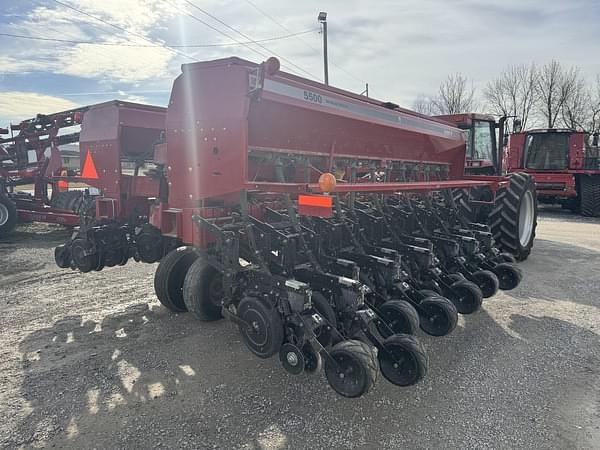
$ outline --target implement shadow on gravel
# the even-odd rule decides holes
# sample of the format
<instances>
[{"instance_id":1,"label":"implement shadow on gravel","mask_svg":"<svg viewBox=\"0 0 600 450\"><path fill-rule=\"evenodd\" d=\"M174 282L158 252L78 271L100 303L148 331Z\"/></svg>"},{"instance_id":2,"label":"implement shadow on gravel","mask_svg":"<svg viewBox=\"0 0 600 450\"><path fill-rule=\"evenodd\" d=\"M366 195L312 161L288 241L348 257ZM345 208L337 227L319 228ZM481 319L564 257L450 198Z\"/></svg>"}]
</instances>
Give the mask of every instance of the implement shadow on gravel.
<instances>
[{"instance_id":1,"label":"implement shadow on gravel","mask_svg":"<svg viewBox=\"0 0 600 450\"><path fill-rule=\"evenodd\" d=\"M545 361L541 361L537 358L530 358L522 362L528 367L529 377L533 377L545 386L545 390L552 393L553 399L540 398L538 407L546 409L553 419L557 438L553 448L598 448L600 444L600 387L598 381L600 377L600 331L596 325L595 332L558 318L546 316L528 316L513 313L510 317L509 328L519 335L525 336L532 352L545 351L552 357ZM552 399L555 408L547 408Z\"/></svg>"},{"instance_id":2,"label":"implement shadow on gravel","mask_svg":"<svg viewBox=\"0 0 600 450\"><path fill-rule=\"evenodd\" d=\"M204 448L340 448L353 446L367 448L416 448L493 446L501 436L517 447L525 443L510 431L525 421L535 430L530 418L535 412L523 397L539 395L533 388L521 384L524 368L514 364L515 352L525 359L532 349L525 339L512 336L489 316L485 310L466 318L452 335L442 338L420 335L430 357L430 370L424 381L414 388L396 388L381 377L373 392L363 398L352 400L341 398L330 389L323 375L294 377L284 372L276 357L261 361L247 351L234 326L226 322L200 323L189 314L174 315L161 308L139 304L99 321L84 321L79 314L63 318L50 327L30 334L20 344L23 360L23 397L29 401L32 412L20 425L14 445L73 447L145 447L152 446ZM513 407L522 404L518 411Z\"/></svg>"}]
</instances>

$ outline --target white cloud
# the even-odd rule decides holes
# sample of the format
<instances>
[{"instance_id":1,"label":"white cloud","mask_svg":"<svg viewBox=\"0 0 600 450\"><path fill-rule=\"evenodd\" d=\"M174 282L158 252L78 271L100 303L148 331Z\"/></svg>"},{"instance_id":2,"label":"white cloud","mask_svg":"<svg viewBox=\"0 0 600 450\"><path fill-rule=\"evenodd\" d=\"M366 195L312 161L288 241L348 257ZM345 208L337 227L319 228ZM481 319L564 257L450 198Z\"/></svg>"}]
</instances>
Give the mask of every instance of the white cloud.
<instances>
[{"instance_id":1,"label":"white cloud","mask_svg":"<svg viewBox=\"0 0 600 450\"><path fill-rule=\"evenodd\" d=\"M38 71L46 71L85 78L96 78L127 82L167 77L169 73L169 66L175 53L160 46L160 42L150 36L156 25L176 13L162 0L105 0L101 2L94 0L79 0L74 7L127 31L122 31L65 7L59 5L55 8L37 7L32 10L24 21L11 23L5 30L14 33L77 41L92 41L100 43L117 43L150 45L155 41L158 47L101 46L81 44L66 45L40 41L18 41L11 56L0 56L0 71L6 73L16 73Z\"/></svg>"},{"instance_id":2,"label":"white cloud","mask_svg":"<svg viewBox=\"0 0 600 450\"><path fill-rule=\"evenodd\" d=\"M88 45L77 45L63 57L63 65L61 72L65 74L89 78L100 78L105 77L124 82L154 78L166 77L168 73L168 65L173 54L165 49L125 47L121 47L109 53L102 53L90 52Z\"/></svg>"},{"instance_id":3,"label":"white cloud","mask_svg":"<svg viewBox=\"0 0 600 450\"><path fill-rule=\"evenodd\" d=\"M0 126L5 126L8 122L16 123L29 118L33 117L38 113L47 114L71 109L77 107L78 104L63 98L42 94L26 92L8 91L10 92L0 92Z\"/></svg>"}]
</instances>

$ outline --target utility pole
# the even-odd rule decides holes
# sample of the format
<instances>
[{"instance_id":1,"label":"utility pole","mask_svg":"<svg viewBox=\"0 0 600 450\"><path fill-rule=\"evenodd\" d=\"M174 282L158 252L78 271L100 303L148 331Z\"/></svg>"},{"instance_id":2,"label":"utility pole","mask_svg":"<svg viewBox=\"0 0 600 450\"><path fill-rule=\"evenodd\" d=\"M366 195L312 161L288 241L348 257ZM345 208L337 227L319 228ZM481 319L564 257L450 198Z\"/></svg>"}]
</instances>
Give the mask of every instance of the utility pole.
<instances>
[{"instance_id":1,"label":"utility pole","mask_svg":"<svg viewBox=\"0 0 600 450\"><path fill-rule=\"evenodd\" d=\"M327 12L320 12L318 16L318 21L322 24L323 42L324 69L324 81L325 85L329 85L328 78L328 64L327 41Z\"/></svg>"}]
</instances>

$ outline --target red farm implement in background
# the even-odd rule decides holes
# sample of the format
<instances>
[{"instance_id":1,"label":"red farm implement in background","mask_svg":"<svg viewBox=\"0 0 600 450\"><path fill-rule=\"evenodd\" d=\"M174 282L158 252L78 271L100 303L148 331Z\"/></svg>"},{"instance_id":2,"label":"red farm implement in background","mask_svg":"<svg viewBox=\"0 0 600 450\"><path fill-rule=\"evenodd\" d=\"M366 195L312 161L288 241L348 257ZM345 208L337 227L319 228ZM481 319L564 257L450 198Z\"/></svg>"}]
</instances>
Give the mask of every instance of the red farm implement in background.
<instances>
[{"instance_id":1,"label":"red farm implement in background","mask_svg":"<svg viewBox=\"0 0 600 450\"><path fill-rule=\"evenodd\" d=\"M134 224L121 222L85 223L55 253L57 265L86 272L125 263L131 257L147 262L161 258L153 281L158 300L172 312L190 311L201 320L229 319L236 324L248 349L262 359L278 354L282 364L292 374L317 372L323 365L330 386L341 395L355 398L369 391L380 373L398 387L415 384L425 376L428 361L424 349L414 335L418 328L434 336L447 335L456 327L458 313L471 314L479 310L483 298L518 286L522 276L513 256L501 250L486 224L474 222L454 200L454 191L488 190L492 198L468 204L474 210L485 205L504 213L498 216L506 229L518 228L501 199L510 179L499 176L464 175L466 140L461 130L443 121L282 72L275 57L259 65L236 58L183 65L181 75L175 80L166 114L165 143L145 146L164 179L151 207L149 223L136 215ZM99 137L92 153L102 181ZM515 255L524 258L530 248Z\"/></svg>"},{"instance_id":2,"label":"red farm implement in background","mask_svg":"<svg viewBox=\"0 0 600 450\"><path fill-rule=\"evenodd\" d=\"M600 149L598 145L598 136L567 129L537 129L511 134L508 141L506 159L508 172L523 171L534 177L540 203L561 204L563 207L587 216L600 217Z\"/></svg>"},{"instance_id":3,"label":"red farm implement in background","mask_svg":"<svg viewBox=\"0 0 600 450\"><path fill-rule=\"evenodd\" d=\"M113 101L48 115L38 115L34 118L11 126L11 137L0 138L0 236L9 232L18 221L27 222L34 221L76 226L83 220L100 223L117 219L121 222L148 216L149 203L159 195L161 172L154 162L154 144L159 142L163 133L166 109L162 108L125 102ZM61 147L78 144L80 167L67 170L61 157Z\"/></svg>"}]
</instances>

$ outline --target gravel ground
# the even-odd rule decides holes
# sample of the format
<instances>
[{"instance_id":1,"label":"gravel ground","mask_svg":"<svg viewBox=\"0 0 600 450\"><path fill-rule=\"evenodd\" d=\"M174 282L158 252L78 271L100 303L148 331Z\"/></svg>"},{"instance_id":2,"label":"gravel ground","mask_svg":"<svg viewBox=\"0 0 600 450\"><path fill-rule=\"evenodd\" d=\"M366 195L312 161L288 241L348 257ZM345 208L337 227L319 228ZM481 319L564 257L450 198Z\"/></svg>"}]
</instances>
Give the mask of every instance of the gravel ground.
<instances>
[{"instance_id":1,"label":"gravel ground","mask_svg":"<svg viewBox=\"0 0 600 450\"><path fill-rule=\"evenodd\" d=\"M276 357L260 361L246 350L235 327L228 322L200 323L187 314L172 314L160 306L151 288L155 265L133 264L86 275L58 269L53 263L52 248L68 236L62 228L36 224L23 227L0 244L0 445L5 448L241 448L246 449L317 448L600 448L600 301L597 295L600 254L600 222L556 211L541 213L534 254L521 265L526 277L520 287L487 300L482 311L461 320L453 335L439 339L420 334L431 363L426 379L413 388L395 388L381 377L373 392L358 400L339 398L328 386L323 374L295 377L283 371Z\"/></svg>"}]
</instances>

